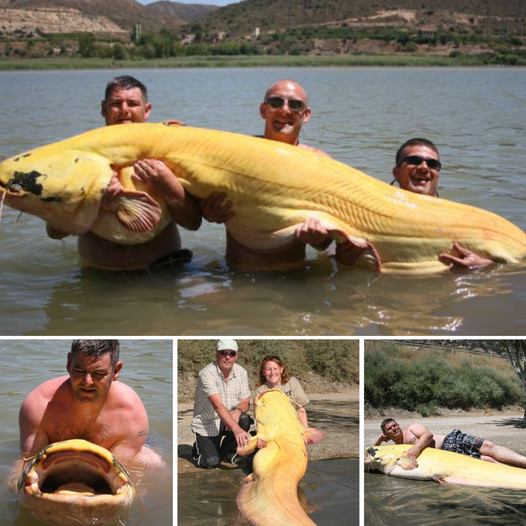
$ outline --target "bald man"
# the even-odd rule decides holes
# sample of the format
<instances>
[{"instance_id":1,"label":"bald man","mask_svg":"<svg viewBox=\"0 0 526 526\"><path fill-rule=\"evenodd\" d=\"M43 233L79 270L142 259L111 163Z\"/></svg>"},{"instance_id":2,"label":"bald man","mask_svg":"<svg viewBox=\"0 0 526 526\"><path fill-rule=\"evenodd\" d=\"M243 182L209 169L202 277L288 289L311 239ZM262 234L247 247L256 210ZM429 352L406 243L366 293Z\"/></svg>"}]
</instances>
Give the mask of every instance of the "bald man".
<instances>
[{"instance_id":1,"label":"bald man","mask_svg":"<svg viewBox=\"0 0 526 526\"><path fill-rule=\"evenodd\" d=\"M281 142L314 152L320 155L327 156L326 152L300 142L299 137L303 125L309 121L311 116L311 109L308 105L307 95L303 87L294 80L284 79L273 83L266 91L263 101L260 106L260 115L265 120L265 125L263 137L270 140ZM332 241L325 236L319 235L308 220L296 230L294 242L288 247L271 252L260 252L244 246L234 239L227 230L226 260L231 268L244 271L255 270L286 270L301 267L305 261L307 243L318 250L324 250ZM203 217L210 221L222 223L233 217L235 211L231 209L232 203L228 201L228 196L223 193L215 193L202 203L202 209Z\"/></svg>"}]
</instances>

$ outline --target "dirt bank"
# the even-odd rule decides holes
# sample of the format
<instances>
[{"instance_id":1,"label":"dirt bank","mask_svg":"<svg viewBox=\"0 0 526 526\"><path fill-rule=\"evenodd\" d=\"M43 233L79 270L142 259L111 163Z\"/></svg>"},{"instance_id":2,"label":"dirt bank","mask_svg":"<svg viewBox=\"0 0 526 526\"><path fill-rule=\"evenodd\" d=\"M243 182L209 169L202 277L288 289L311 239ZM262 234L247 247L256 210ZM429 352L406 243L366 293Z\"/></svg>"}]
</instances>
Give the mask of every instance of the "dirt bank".
<instances>
[{"instance_id":1,"label":"dirt bank","mask_svg":"<svg viewBox=\"0 0 526 526\"><path fill-rule=\"evenodd\" d=\"M348 391L318 394L308 394L310 402L306 407L310 426L322 429L326 437L320 443L307 446L310 460L350 457L358 458L359 454L359 392L357 388ZM198 470L191 459L191 447L194 440L194 436L190 428L194 403L178 403L178 473L184 473Z\"/></svg>"}]
</instances>

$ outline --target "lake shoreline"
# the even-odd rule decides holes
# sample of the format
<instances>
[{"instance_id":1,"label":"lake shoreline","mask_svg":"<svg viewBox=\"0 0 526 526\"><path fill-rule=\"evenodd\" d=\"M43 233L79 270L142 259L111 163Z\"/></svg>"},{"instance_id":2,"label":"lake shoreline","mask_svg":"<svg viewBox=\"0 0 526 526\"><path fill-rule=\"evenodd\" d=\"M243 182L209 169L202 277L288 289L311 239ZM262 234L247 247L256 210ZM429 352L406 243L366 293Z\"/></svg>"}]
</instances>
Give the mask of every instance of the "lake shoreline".
<instances>
[{"instance_id":1,"label":"lake shoreline","mask_svg":"<svg viewBox=\"0 0 526 526\"><path fill-rule=\"evenodd\" d=\"M508 67L519 68L525 66L517 65L504 65L491 62L486 55L472 55L468 54L451 57L443 55L389 54L375 54L348 55L342 54L317 56L294 55L210 56L187 56L166 58L117 61L103 58L54 57L46 58L0 58L0 71L35 70L127 69L198 68L290 67Z\"/></svg>"}]
</instances>

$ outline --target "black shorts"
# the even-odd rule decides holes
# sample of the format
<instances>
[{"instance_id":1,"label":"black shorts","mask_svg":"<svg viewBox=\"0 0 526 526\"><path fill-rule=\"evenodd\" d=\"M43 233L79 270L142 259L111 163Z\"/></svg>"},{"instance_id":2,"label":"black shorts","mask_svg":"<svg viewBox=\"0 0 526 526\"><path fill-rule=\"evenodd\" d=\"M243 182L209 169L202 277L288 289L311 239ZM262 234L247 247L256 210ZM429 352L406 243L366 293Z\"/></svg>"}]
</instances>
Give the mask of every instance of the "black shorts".
<instances>
[{"instance_id":1,"label":"black shorts","mask_svg":"<svg viewBox=\"0 0 526 526\"><path fill-rule=\"evenodd\" d=\"M446 451L450 451L480 459L480 449L485 439L464 433L457 429L455 429L445 437L442 449Z\"/></svg>"}]
</instances>

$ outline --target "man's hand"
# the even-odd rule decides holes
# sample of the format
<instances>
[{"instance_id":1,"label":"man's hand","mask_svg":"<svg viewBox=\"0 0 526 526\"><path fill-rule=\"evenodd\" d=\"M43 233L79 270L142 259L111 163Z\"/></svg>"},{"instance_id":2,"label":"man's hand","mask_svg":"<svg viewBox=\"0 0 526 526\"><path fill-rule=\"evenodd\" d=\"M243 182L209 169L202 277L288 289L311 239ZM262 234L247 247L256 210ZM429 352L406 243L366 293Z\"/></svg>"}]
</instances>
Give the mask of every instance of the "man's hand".
<instances>
[{"instance_id":1,"label":"man's hand","mask_svg":"<svg viewBox=\"0 0 526 526\"><path fill-rule=\"evenodd\" d=\"M242 447L246 446L249 442L251 438L251 435L247 432L243 430L238 426L239 431L236 433L234 430L234 436L235 436L238 447Z\"/></svg>"},{"instance_id":2,"label":"man's hand","mask_svg":"<svg viewBox=\"0 0 526 526\"><path fill-rule=\"evenodd\" d=\"M179 181L168 166L162 161L155 159L143 159L137 161L134 165L134 173L131 177L137 181L141 181L154 189L168 201L173 200L184 200L184 189Z\"/></svg>"},{"instance_id":3,"label":"man's hand","mask_svg":"<svg viewBox=\"0 0 526 526\"><path fill-rule=\"evenodd\" d=\"M480 256L459 245L456 241L453 244L453 254L443 253L439 255L440 259L450 264L450 268L455 266L467 268L483 268L495 263L494 261Z\"/></svg>"},{"instance_id":4,"label":"man's hand","mask_svg":"<svg viewBox=\"0 0 526 526\"><path fill-rule=\"evenodd\" d=\"M318 250L325 250L330 244L332 240L329 234L329 231L322 226L320 221L316 218L309 218L304 221L304 223L297 227L294 233L295 239L300 242L307 244Z\"/></svg>"},{"instance_id":5,"label":"man's hand","mask_svg":"<svg viewBox=\"0 0 526 526\"><path fill-rule=\"evenodd\" d=\"M213 192L205 199L201 200L200 205L202 216L209 222L214 222L220 224L224 223L235 216L235 213L232 209L233 203L227 199L226 193L222 192Z\"/></svg>"}]
</instances>

